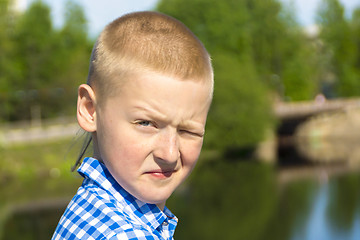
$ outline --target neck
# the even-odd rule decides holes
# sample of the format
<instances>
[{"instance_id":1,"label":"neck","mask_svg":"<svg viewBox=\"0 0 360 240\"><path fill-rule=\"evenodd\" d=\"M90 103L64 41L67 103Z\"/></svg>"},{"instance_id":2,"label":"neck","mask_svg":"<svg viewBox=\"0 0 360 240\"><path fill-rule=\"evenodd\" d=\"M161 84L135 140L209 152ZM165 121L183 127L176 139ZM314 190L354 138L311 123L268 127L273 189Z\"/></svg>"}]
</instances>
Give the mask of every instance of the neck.
<instances>
[{"instance_id":1,"label":"neck","mask_svg":"<svg viewBox=\"0 0 360 240\"><path fill-rule=\"evenodd\" d=\"M93 142L93 157L98 160L101 161L102 161L100 152L98 147L96 135L96 132L94 132L92 136Z\"/></svg>"},{"instance_id":2,"label":"neck","mask_svg":"<svg viewBox=\"0 0 360 240\"><path fill-rule=\"evenodd\" d=\"M156 204L158 208L162 211L164 211L165 206L165 202L161 203Z\"/></svg>"}]
</instances>

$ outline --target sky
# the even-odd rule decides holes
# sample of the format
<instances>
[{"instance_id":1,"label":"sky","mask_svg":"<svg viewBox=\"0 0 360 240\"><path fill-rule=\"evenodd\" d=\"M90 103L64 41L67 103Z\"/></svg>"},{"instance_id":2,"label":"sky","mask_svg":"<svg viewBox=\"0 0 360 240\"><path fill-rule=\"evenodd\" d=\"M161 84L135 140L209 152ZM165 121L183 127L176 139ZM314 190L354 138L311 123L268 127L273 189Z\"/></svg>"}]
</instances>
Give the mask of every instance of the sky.
<instances>
[{"instance_id":1,"label":"sky","mask_svg":"<svg viewBox=\"0 0 360 240\"><path fill-rule=\"evenodd\" d=\"M155 8L158 0L72 0L82 6L83 6L88 21L89 31L92 36L97 36L107 24L116 18L126 13L134 11L138 11L151 10ZM293 1L297 14L297 19L299 23L306 27L313 25L315 21L315 15L319 4L321 0L279 0L287 4ZM67 0L42 0L51 6L53 19L56 26L61 26L63 19L63 11ZM344 7L345 7L346 15L349 16L355 7L360 7L360 0L340 0ZM20 9L26 9L34 0L17 0Z\"/></svg>"}]
</instances>

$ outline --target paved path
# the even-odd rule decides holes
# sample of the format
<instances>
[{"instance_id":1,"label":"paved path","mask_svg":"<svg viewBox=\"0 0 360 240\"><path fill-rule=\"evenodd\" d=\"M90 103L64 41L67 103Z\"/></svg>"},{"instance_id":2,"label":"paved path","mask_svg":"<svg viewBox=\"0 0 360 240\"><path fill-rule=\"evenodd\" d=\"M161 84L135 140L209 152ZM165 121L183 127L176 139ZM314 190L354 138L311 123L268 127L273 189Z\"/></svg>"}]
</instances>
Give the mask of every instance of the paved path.
<instances>
[{"instance_id":1,"label":"paved path","mask_svg":"<svg viewBox=\"0 0 360 240\"><path fill-rule=\"evenodd\" d=\"M0 146L10 146L19 144L40 142L44 142L52 140L56 140L61 139L75 137L80 128L75 121L69 121L61 123L57 122L43 124L42 126L32 127L28 125L24 127L9 125L0 127Z\"/></svg>"}]
</instances>

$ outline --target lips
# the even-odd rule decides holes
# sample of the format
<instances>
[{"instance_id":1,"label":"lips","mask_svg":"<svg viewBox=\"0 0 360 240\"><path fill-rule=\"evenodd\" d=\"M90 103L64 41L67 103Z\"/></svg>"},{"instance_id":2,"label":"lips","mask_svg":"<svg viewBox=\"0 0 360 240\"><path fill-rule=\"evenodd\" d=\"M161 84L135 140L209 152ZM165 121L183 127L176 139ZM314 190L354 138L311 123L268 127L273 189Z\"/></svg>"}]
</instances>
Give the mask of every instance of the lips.
<instances>
[{"instance_id":1,"label":"lips","mask_svg":"<svg viewBox=\"0 0 360 240\"><path fill-rule=\"evenodd\" d=\"M175 170L155 170L151 171L145 173L148 174L154 177L162 179L171 177L172 175L175 171Z\"/></svg>"}]
</instances>

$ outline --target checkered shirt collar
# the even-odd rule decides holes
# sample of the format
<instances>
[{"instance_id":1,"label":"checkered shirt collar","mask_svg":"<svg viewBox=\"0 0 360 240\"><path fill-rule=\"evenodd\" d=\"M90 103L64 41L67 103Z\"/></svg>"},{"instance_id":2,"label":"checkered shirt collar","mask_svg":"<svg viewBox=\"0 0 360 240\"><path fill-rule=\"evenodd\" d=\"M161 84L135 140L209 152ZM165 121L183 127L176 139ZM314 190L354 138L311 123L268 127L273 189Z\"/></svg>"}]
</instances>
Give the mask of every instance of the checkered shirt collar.
<instances>
[{"instance_id":1,"label":"checkered shirt collar","mask_svg":"<svg viewBox=\"0 0 360 240\"><path fill-rule=\"evenodd\" d=\"M174 214L165 206L164 211L161 211L155 204L151 204L145 203L137 199L131 195L120 186L113 177L108 170L104 164L100 162L97 159L89 157L91 158L85 158L82 163L77 172L86 179L92 180L111 195L117 200L117 204L121 210L127 213L139 221L147 225L154 230L164 223L169 224L169 230L173 236L178 220Z\"/></svg>"}]
</instances>

